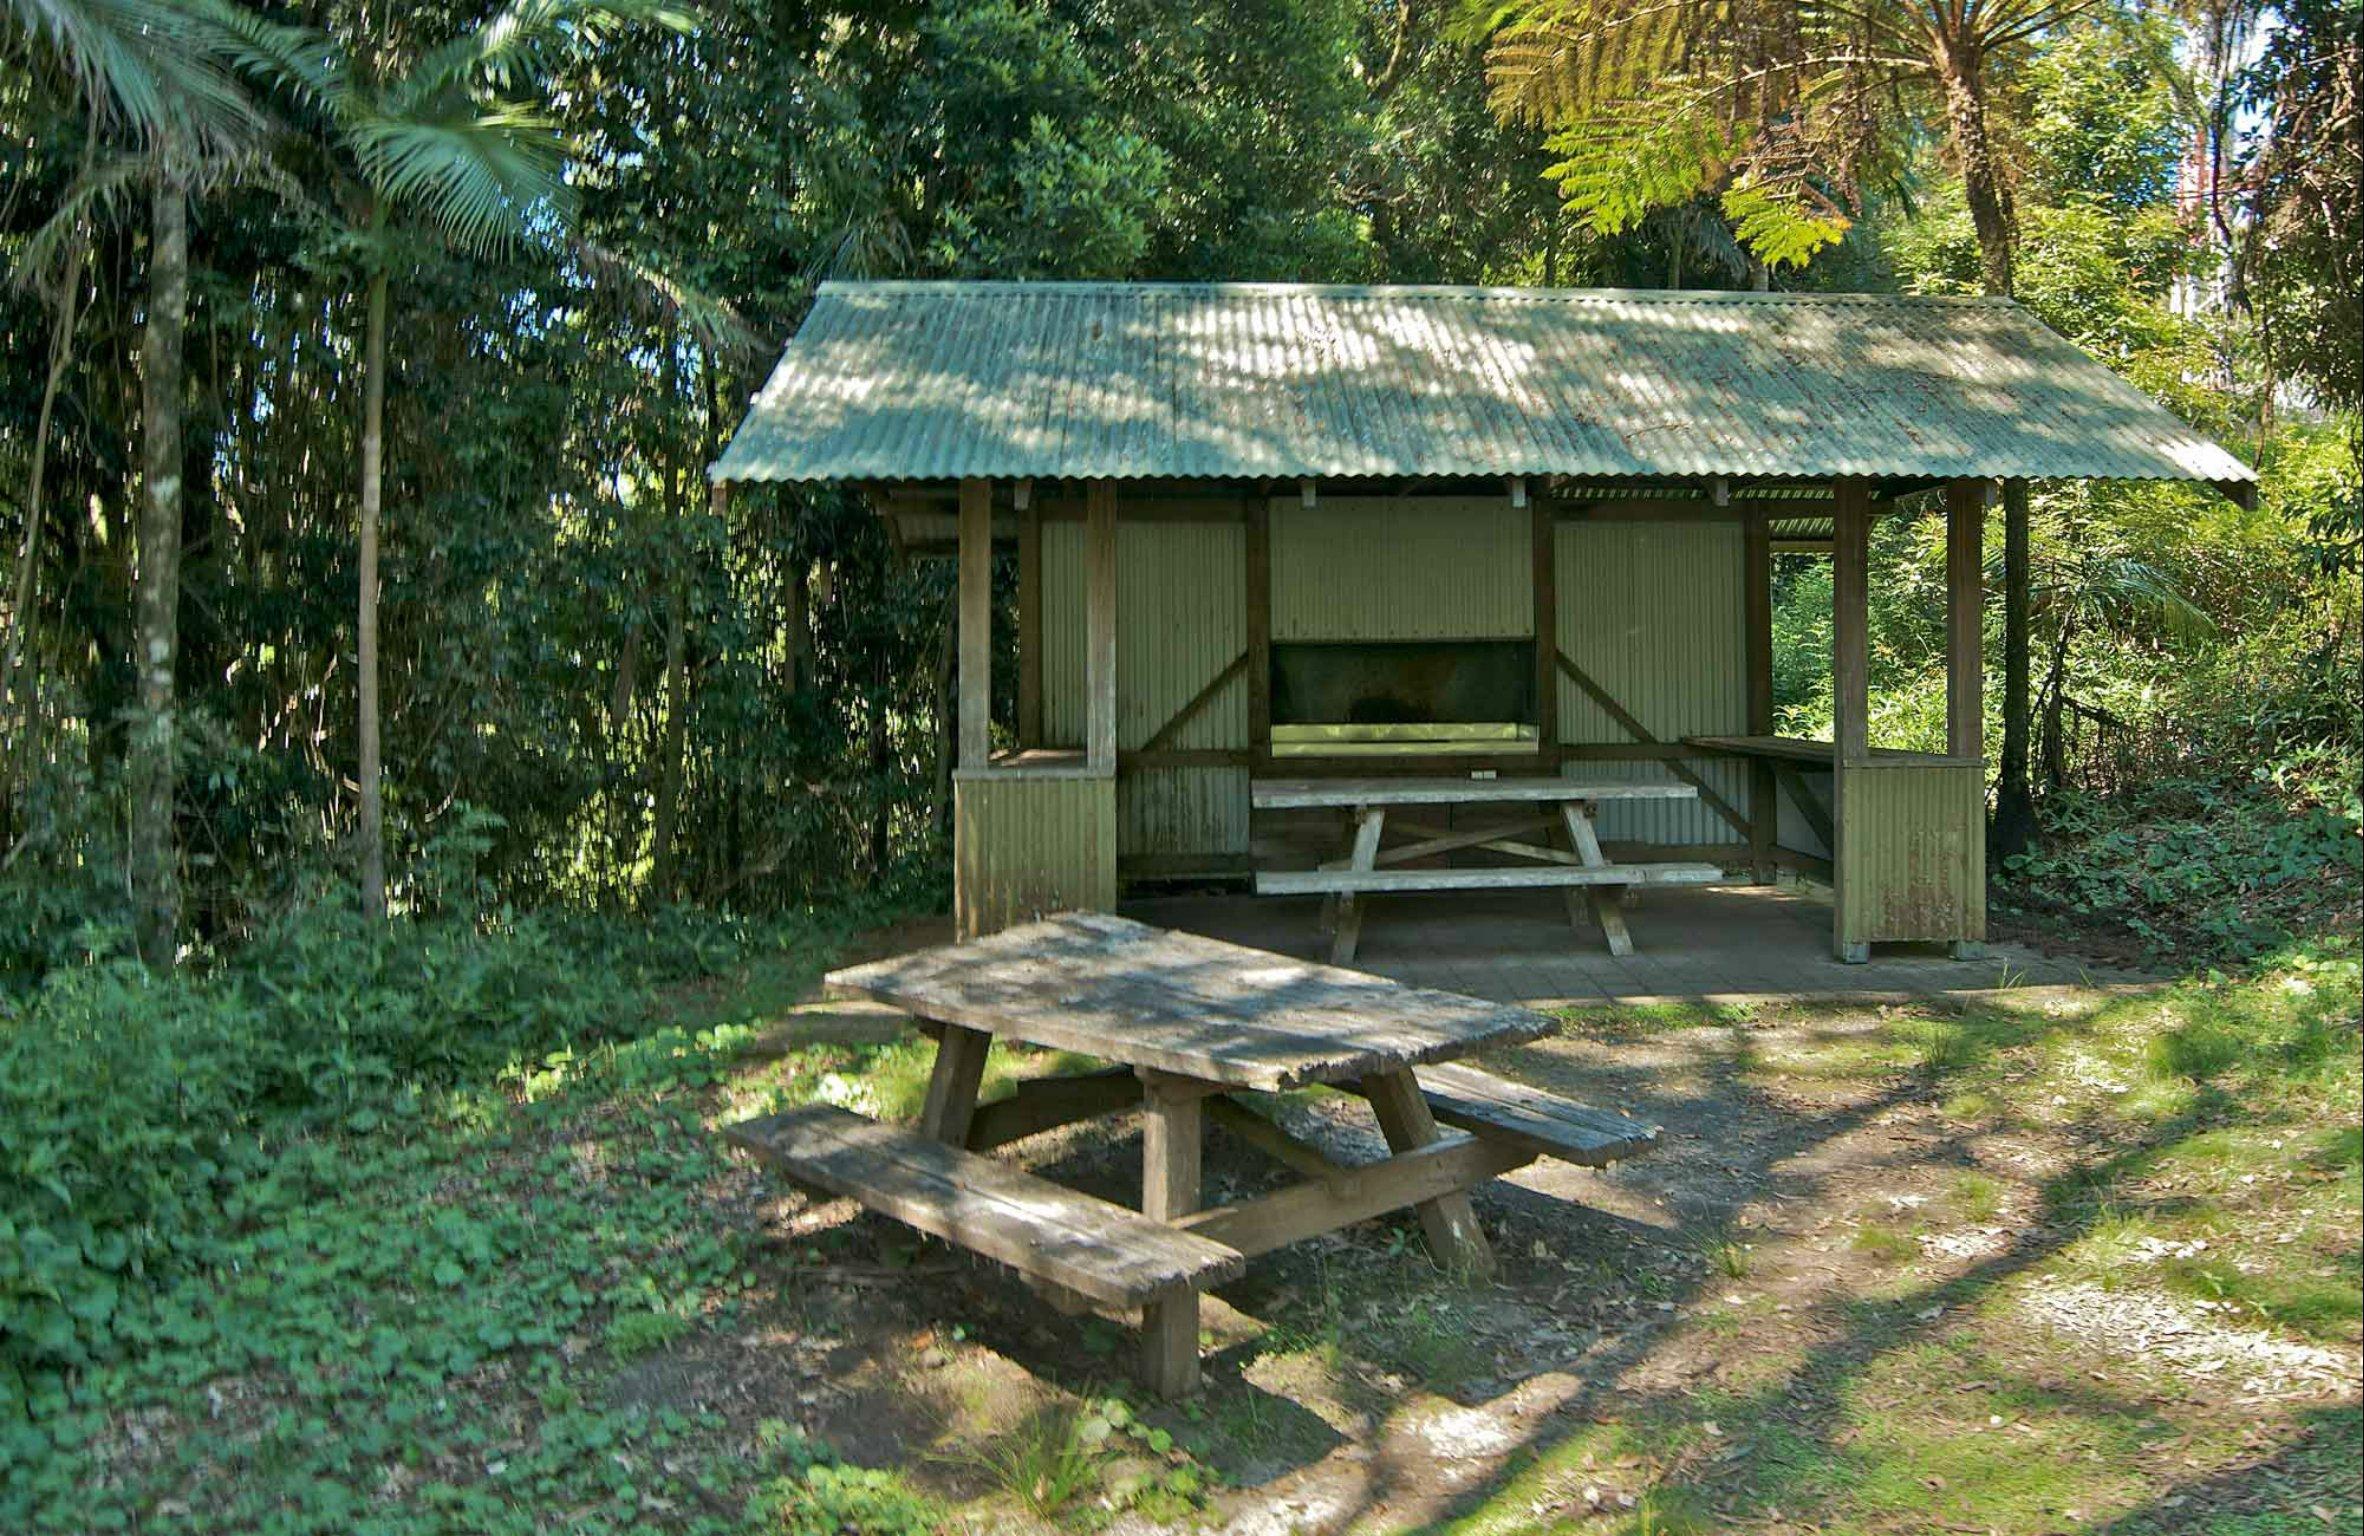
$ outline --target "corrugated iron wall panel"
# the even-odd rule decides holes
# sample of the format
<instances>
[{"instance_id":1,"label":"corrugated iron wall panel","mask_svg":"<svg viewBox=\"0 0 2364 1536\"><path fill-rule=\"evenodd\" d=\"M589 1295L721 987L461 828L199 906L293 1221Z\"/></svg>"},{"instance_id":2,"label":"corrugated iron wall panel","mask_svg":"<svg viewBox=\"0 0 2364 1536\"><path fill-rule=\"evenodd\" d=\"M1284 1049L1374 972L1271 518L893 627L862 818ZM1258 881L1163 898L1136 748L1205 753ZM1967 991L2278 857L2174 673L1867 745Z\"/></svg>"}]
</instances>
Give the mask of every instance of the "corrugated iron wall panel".
<instances>
[{"instance_id":1,"label":"corrugated iron wall panel","mask_svg":"<svg viewBox=\"0 0 2364 1536\"><path fill-rule=\"evenodd\" d=\"M954 888L957 928L972 938L1053 911L1072 909L1109 910L1115 903L1116 816L1113 783L1109 778L1006 776L960 777L955 784Z\"/></svg>"},{"instance_id":2,"label":"corrugated iron wall panel","mask_svg":"<svg viewBox=\"0 0 2364 1536\"><path fill-rule=\"evenodd\" d=\"M1530 514L1499 498L1323 498L1311 509L1290 498L1275 498L1271 510L1272 637L1275 641L1500 638L1532 634Z\"/></svg>"},{"instance_id":3,"label":"corrugated iron wall panel","mask_svg":"<svg viewBox=\"0 0 2364 1536\"><path fill-rule=\"evenodd\" d=\"M1982 941L1985 935L1984 773L1982 765L1883 765L1845 767L1839 797L1836 932L1841 944L1903 940Z\"/></svg>"},{"instance_id":4,"label":"corrugated iron wall panel","mask_svg":"<svg viewBox=\"0 0 2364 1536\"><path fill-rule=\"evenodd\" d=\"M1122 521L1118 526L1118 730L1120 750L1136 750L1243 652L1246 644L1245 534L1235 521ZM1122 854L1243 853L1247 846L1248 789L1243 769L1182 767L1125 772L1119 785L1119 849ZM1043 526L1044 730L1049 746L1078 746L1084 731L1084 649L1083 526L1073 521L1056 521ZM1243 671L1185 724L1168 746L1186 749L1245 748L1248 744L1248 689Z\"/></svg>"},{"instance_id":5,"label":"corrugated iron wall panel","mask_svg":"<svg viewBox=\"0 0 2364 1536\"><path fill-rule=\"evenodd\" d=\"M1742 585L1743 533L1736 523L1564 522L1557 529L1555 581L1560 650L1654 735L1664 742L1695 734L1738 734L1746 732L1746 650ZM1746 840L1702 802L1606 802L1597 816L1603 838L1665 844L1727 843ZM1633 737L1563 674L1557 704L1562 742L1630 745ZM1660 762L1586 761L1565 765L1568 776L1647 782L1671 778ZM1702 760L1693 765L1709 785L1745 814L1749 787L1744 763Z\"/></svg>"}]
</instances>

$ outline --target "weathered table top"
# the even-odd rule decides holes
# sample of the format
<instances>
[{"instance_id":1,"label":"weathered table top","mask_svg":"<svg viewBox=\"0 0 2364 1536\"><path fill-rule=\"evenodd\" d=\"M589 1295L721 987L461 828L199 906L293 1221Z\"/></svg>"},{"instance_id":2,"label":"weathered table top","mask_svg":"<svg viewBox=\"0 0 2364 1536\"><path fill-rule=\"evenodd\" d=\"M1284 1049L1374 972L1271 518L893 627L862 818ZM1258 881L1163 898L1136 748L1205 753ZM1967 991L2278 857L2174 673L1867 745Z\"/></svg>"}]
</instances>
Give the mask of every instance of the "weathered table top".
<instances>
[{"instance_id":1,"label":"weathered table top","mask_svg":"<svg viewBox=\"0 0 2364 1536\"><path fill-rule=\"evenodd\" d=\"M1681 799L1698 797L1695 785L1677 782L1587 781L1557 777L1483 778L1443 777L1339 778L1252 781L1250 798L1255 809L1443 804L1543 803L1621 799Z\"/></svg>"},{"instance_id":2,"label":"weathered table top","mask_svg":"<svg viewBox=\"0 0 2364 1536\"><path fill-rule=\"evenodd\" d=\"M1272 1091L1313 1083L1350 1081L1381 1071L1462 1056L1492 1044L1532 1039L1549 1031L1552 1021L1530 1010L1436 991L1101 914L1070 913L1007 929L988 938L923 950L834 972L826 979L832 995L871 998L929 1020L1227 1086Z\"/></svg>"}]
</instances>

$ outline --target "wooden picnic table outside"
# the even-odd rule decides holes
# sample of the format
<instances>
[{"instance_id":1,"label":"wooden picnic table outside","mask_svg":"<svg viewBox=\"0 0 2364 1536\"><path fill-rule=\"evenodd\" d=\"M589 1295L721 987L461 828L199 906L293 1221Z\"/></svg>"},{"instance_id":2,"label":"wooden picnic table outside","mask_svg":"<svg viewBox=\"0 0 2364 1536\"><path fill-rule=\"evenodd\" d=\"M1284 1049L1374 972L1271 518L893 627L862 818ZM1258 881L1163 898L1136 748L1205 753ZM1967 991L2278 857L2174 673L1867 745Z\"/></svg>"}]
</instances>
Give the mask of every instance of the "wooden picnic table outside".
<instances>
[{"instance_id":1,"label":"wooden picnic table outside","mask_svg":"<svg viewBox=\"0 0 2364 1536\"><path fill-rule=\"evenodd\" d=\"M1593 808L1601 801L1697 799L1697 786L1681 782L1584 781L1554 777L1501 778L1427 777L1258 780L1251 785L1252 809L1340 808L1351 812L1354 825L1345 854L1313 871L1259 871L1254 881L1258 894L1322 894L1333 965L1351 965L1359 944L1364 896L1387 892L1556 888L1564 890L1571 925L1582 932L1588 910L1613 955L1630 955L1634 949L1620 903L1630 887L1647 884L1707 884L1724 878L1719 866L1699 861L1619 863L1606 858L1597 835ZM1391 812L1459 806L1525 806L1539 808L1530 816L1505 824L1457 830L1399 815L1396 827L1416 840L1393 847L1383 846ZM1472 849L1505 854L1521 862L1474 867L1418 868L1392 867ZM1526 839L1536 832L1566 837L1565 850Z\"/></svg>"},{"instance_id":2,"label":"wooden picnic table outside","mask_svg":"<svg viewBox=\"0 0 2364 1536\"><path fill-rule=\"evenodd\" d=\"M1199 1291L1240 1274L1248 1257L1406 1206L1415 1207L1433 1255L1450 1269L1489 1273L1493 1259L1468 1199L1470 1187L1545 1155L1597 1166L1654 1146L1658 1129L1449 1063L1484 1047L1534 1038L1553 1027L1541 1014L1096 914L1064 914L975 940L852 967L827 978L832 994L874 1000L908 1011L937 1037L937 1052L917 1131L890 1127L820 1104L731 1127L730 1137L788 1173L1022 1270L1057 1300L1140 1320L1148 1385L1171 1396L1196 1388ZM1139 1212L1061 1187L979 1153L1046 1129L1138 1107L1143 1121L1143 1186ZM1331 1084L1368 1100L1393 1155L1376 1163L1346 1166L1233 1095ZM1200 1209L1202 1138L1210 1119L1306 1179L1276 1193L1213 1209ZM1009 1097L978 1104L986 1053L995 1039L1084 1053L1112 1065L1101 1071L1022 1082ZM1472 1134L1439 1133L1439 1120Z\"/></svg>"}]
</instances>

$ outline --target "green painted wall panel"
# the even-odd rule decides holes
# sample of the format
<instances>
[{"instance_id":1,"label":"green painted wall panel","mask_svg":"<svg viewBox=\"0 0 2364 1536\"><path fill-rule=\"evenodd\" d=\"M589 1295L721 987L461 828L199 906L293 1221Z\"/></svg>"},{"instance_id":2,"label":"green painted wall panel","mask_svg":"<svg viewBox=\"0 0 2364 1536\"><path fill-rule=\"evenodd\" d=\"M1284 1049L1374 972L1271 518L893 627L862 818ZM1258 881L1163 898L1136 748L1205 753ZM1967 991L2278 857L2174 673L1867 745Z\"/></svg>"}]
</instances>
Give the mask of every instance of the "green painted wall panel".
<instances>
[{"instance_id":1,"label":"green painted wall panel","mask_svg":"<svg viewBox=\"0 0 2364 1536\"><path fill-rule=\"evenodd\" d=\"M1118 737L1121 750L1137 750L1201 690L1243 654L1246 646L1245 532L1237 522L1122 521L1118 528ZM1245 853L1248 830L1247 775L1240 769L1189 767L1125 774L1118 791L1118 842L1122 854ZM1044 725L1047 745L1080 746L1083 734L1083 528L1079 522L1047 522L1043 536ZM1249 745L1248 690L1244 670L1188 721L1167 745L1187 749L1242 749Z\"/></svg>"},{"instance_id":2,"label":"green painted wall panel","mask_svg":"<svg viewBox=\"0 0 2364 1536\"><path fill-rule=\"evenodd\" d=\"M1746 648L1742 584L1743 534L1737 523L1578 521L1559 524L1554 548L1559 648L1661 741L1693 735L1746 733ZM1605 802L1597 818L1603 838L1659 844L1719 844L1742 837L1702 802ZM1563 674L1557 704L1562 742L1629 745L1634 738ZM1566 765L1568 776L1619 781L1660 781L1671 777L1659 763L1582 761ZM1745 809L1748 789L1745 764L1704 760L1693 765L1728 802Z\"/></svg>"},{"instance_id":3,"label":"green painted wall panel","mask_svg":"<svg viewBox=\"0 0 2364 1536\"><path fill-rule=\"evenodd\" d=\"M1116 897L1115 781L1109 777L1000 775L958 777L955 783L954 887L956 924L963 935L974 937L1056 910L1112 910Z\"/></svg>"},{"instance_id":4,"label":"green painted wall panel","mask_svg":"<svg viewBox=\"0 0 2364 1536\"><path fill-rule=\"evenodd\" d=\"M1275 498L1271 504L1272 640L1307 640L1446 639L1525 636L1533 634L1531 521L1529 512L1511 507L1506 496L1498 498L1319 498L1311 509L1290 497Z\"/></svg>"},{"instance_id":5,"label":"green painted wall panel","mask_svg":"<svg viewBox=\"0 0 2364 1536\"><path fill-rule=\"evenodd\" d=\"M1985 932L1984 771L1980 765L1913 764L1845 767L1838 786L1835 938L1839 944L1913 940L1981 941Z\"/></svg>"}]
</instances>

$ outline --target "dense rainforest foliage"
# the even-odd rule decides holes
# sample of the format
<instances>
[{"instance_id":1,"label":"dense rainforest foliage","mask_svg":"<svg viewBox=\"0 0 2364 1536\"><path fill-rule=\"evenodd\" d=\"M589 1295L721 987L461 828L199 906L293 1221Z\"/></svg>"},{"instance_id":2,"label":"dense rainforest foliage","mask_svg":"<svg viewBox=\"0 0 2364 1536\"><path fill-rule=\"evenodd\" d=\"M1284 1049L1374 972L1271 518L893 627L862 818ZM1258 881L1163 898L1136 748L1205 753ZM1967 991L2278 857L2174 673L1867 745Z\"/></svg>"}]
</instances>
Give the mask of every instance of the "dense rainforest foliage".
<instances>
[{"instance_id":1,"label":"dense rainforest foliage","mask_svg":"<svg viewBox=\"0 0 2364 1536\"><path fill-rule=\"evenodd\" d=\"M1821 143L1795 111L1753 159L1729 110L1707 148L1668 146L1646 55L1580 68L1534 44L1618 22L1616 5L1544 3L1484 26L1441 7L1281 0L1208 7L944 2L841 11L780 5L479 7L22 5L12 11L0 231L14 280L0 299L0 530L8 555L1 968L20 980L148 929L150 959L233 945L290 905L344 889L413 914L448 898L423 882L437 838L478 839L482 888L512 906L786 908L832 892L939 878L950 621L944 571L894 560L869 516L840 496L765 490L710 508L701 471L825 275L1237 278L1976 290L1994 284L1990 199L2007 193L2012 287L2050 323L2266 467L2265 506L2248 515L2189 491L2037 489L2025 648L2033 673L2025 777L2073 839L2126 790L2206 799L2268 771L2274 815L2327 814L2331 848L2353 847L2356 278L2352 250L2355 48L2352 8L2301 5L2242 14L1980 7L1985 24L2027 23L1985 54L1986 187L1971 187L1948 106L1887 82L1877 116ZM1878 682L1908 737L1936 699L1931 587L1883 582ZM1816 577L1786 583L1792 706L1812 718ZM156 312L176 271L177 388L159 400ZM1929 529L1891 527L1882 555L1928 573ZM175 525L175 547L143 562L144 518ZM362 604L363 521L381 599ZM161 686L140 657L170 644Z\"/></svg>"},{"instance_id":2,"label":"dense rainforest foliage","mask_svg":"<svg viewBox=\"0 0 2364 1536\"><path fill-rule=\"evenodd\" d=\"M2184 486L2015 487L1990 530L1990 738L2005 742L1996 798L2037 818L1997 867L2002 905L2191 960L2237 960L2299 935L2354 931L2359 863L2359 10L2354 0L1865 7L1866 50L1733 6L1734 48L1586 46L1634 7L1583 0L1458 9L1434 0L913 0L844 9L768 0L659 4L9 0L0 20L0 1129L0 1416L57 1405L69 1372L175 1322L132 1306L130 1276L195 1264L272 1126L376 1124L386 1095L580 1043L652 988L768 940L769 922L943 900L952 614L947 570L897 559L872 515L844 495L771 489L710 503L703 473L820 281L830 275L1313 280L2012 292L2056 328L2262 468L2253 512ZM1900 517L1878 533L1874 734L1910 746L1941 734L1941 528ZM1793 728L1827 725L1828 570L1799 558L1779 580L1780 699Z\"/></svg>"}]
</instances>

